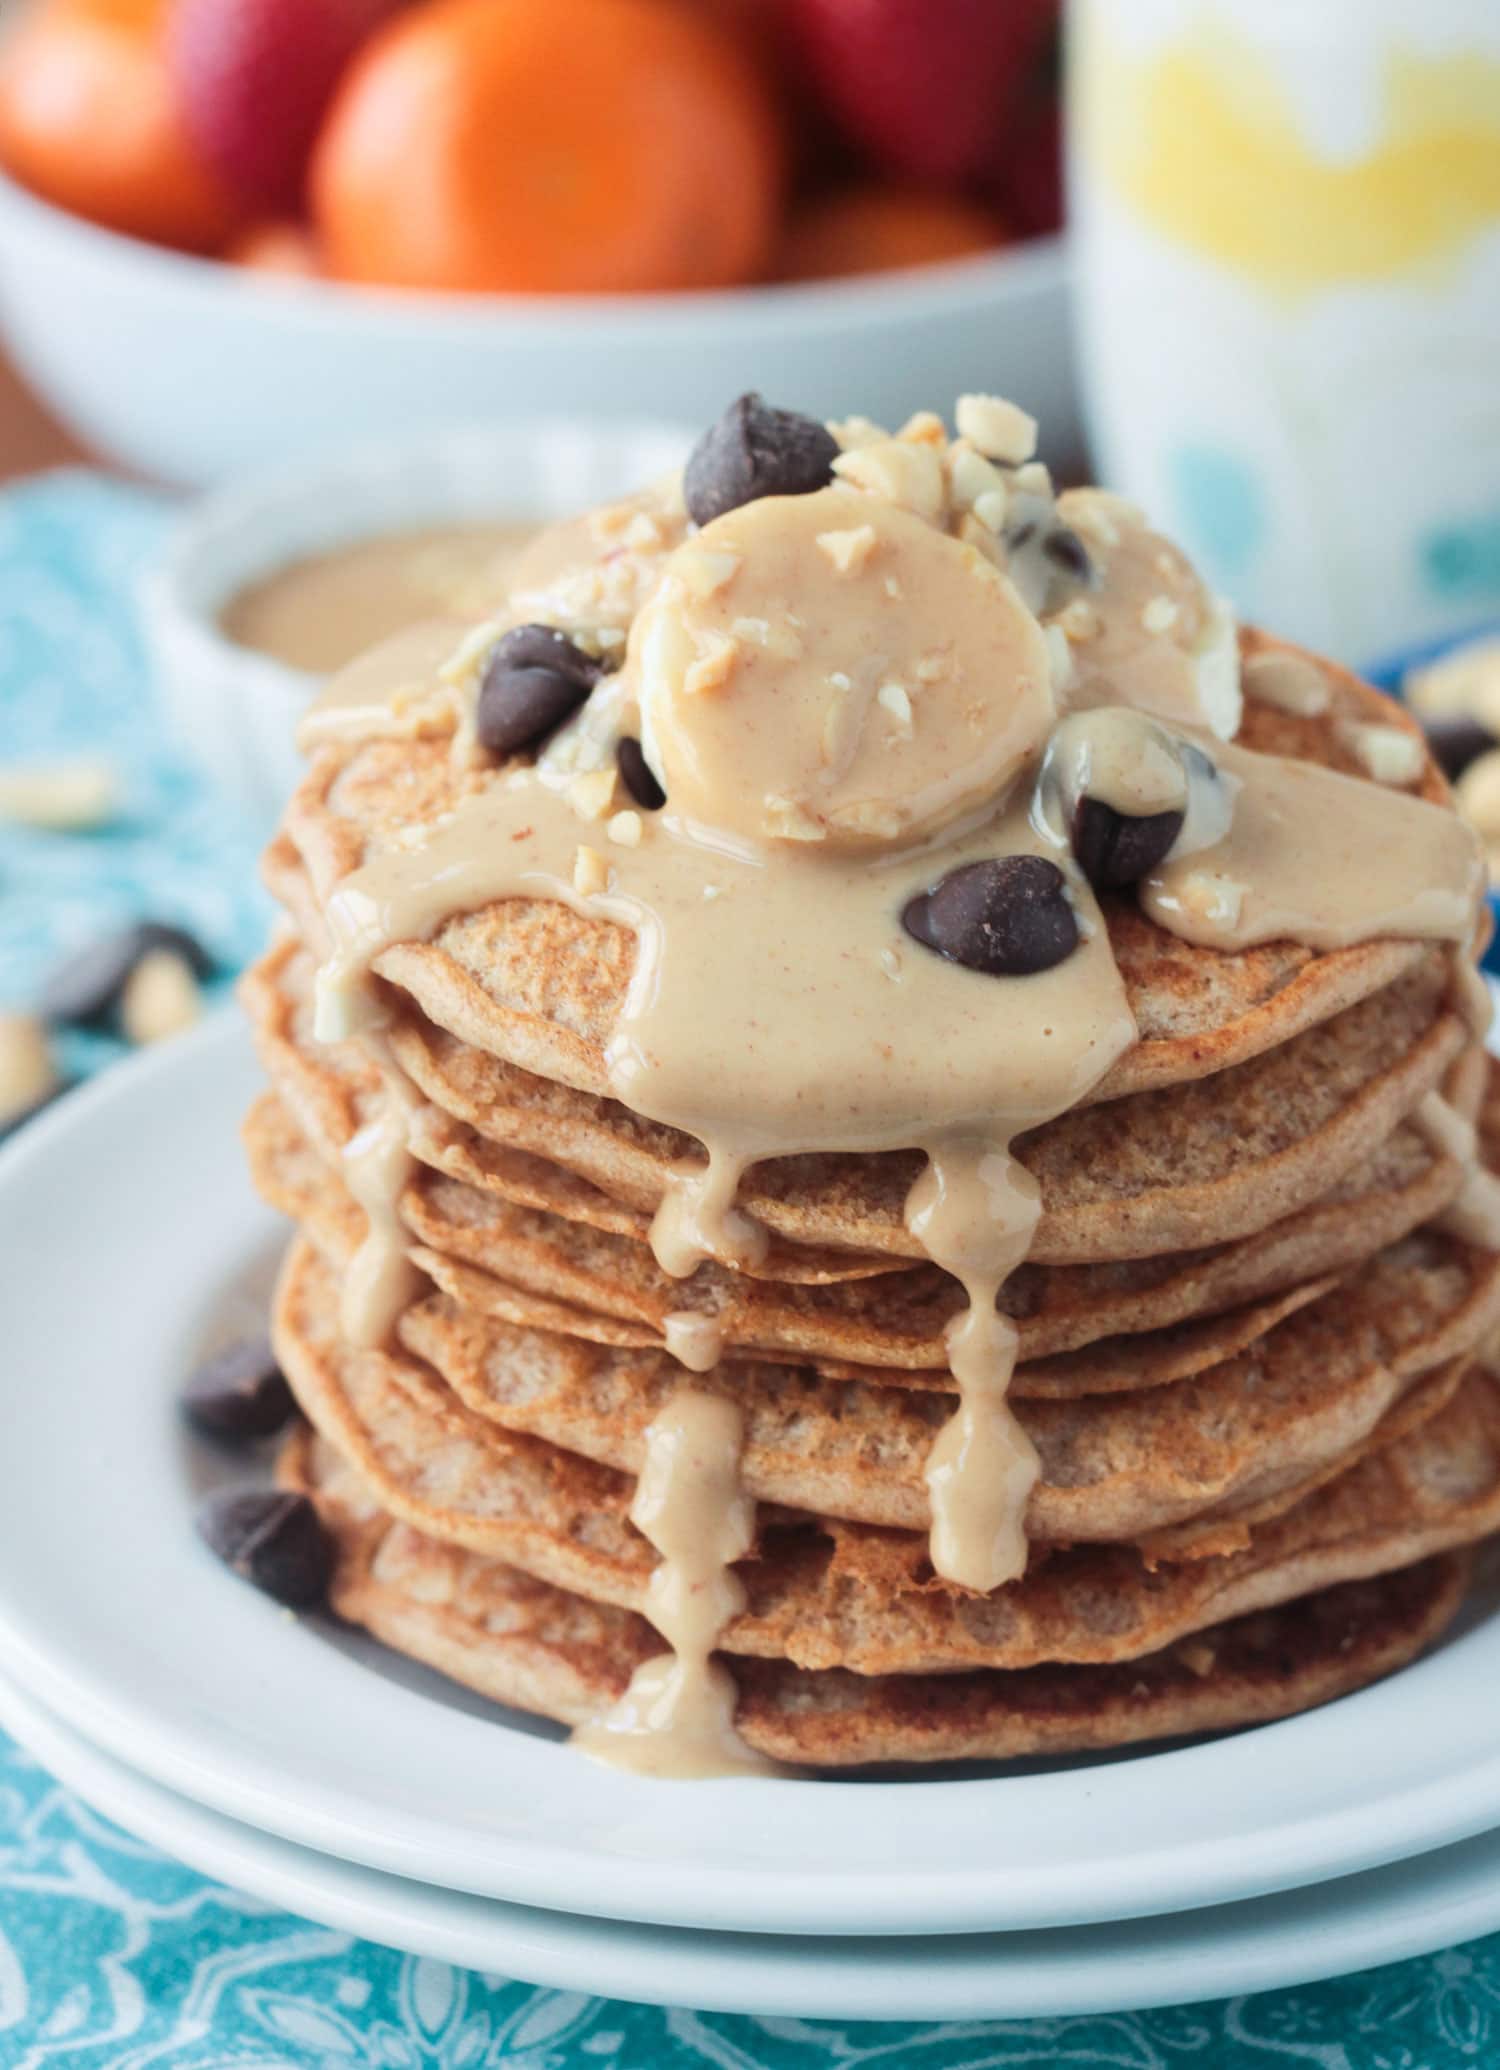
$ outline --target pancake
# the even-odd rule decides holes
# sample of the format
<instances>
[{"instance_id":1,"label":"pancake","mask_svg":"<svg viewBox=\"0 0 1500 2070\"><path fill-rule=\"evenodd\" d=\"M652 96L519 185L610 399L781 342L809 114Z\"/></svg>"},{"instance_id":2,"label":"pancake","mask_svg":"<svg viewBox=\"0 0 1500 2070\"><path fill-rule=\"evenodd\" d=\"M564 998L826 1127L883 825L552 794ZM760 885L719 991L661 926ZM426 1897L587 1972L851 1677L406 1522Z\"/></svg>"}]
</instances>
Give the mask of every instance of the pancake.
<instances>
[{"instance_id":1,"label":"pancake","mask_svg":"<svg viewBox=\"0 0 1500 2070\"><path fill-rule=\"evenodd\" d=\"M1438 1637L1459 1607L1468 1572L1463 1554L1447 1554L1384 1576L1311 1593L1288 1605L1206 1628L1194 1641L1120 1666L1058 1666L942 1677L860 1677L836 1670L804 1671L780 1662L737 1660L737 1728L750 1746L776 1760L821 1768L1060 1755L1257 1724L1331 1700L1403 1666ZM577 1726L597 1717L622 1695L634 1671L659 1651L660 1639L642 1617L552 1586L503 1563L428 1538L382 1511L332 1448L303 1431L290 1440L279 1463L281 1484L313 1498L338 1554L330 1601L335 1613L396 1649L498 1702Z\"/></svg>"},{"instance_id":2,"label":"pancake","mask_svg":"<svg viewBox=\"0 0 1500 2070\"><path fill-rule=\"evenodd\" d=\"M548 1229L555 1242L536 1268L545 1287L523 1287L426 1245L412 1251L422 1270L456 1301L502 1321L561 1332L601 1344L663 1349L665 1316L701 1308L715 1315L728 1345L740 1352L809 1359L833 1377L859 1379L896 1369L903 1385L942 1384L946 1369L944 1331L961 1303L953 1283L933 1267L916 1267L873 1283L883 1294L879 1306L824 1288L816 1302L809 1291L745 1285L707 1265L689 1282L660 1283L649 1300L638 1286L614 1293L617 1307L634 1301L635 1313L609 1315L557 1298L556 1288L576 1284L590 1300L601 1293L584 1262L598 1232ZM1068 1268L1023 1267L1004 1288L1001 1305L1019 1322L1023 1360L1043 1360L1119 1335L1165 1328L1307 1285L1301 1275L1335 1275L1442 1210L1462 1178L1452 1160L1437 1159L1407 1130L1326 1201L1238 1243L1151 1260ZM254 1182L271 1205L306 1227L327 1255L345 1262L360 1239L363 1218L339 1182L273 1098L265 1095L252 1110L244 1131ZM1066 1384L1042 1380L1038 1392Z\"/></svg>"},{"instance_id":3,"label":"pancake","mask_svg":"<svg viewBox=\"0 0 1500 2070\"><path fill-rule=\"evenodd\" d=\"M1253 1232L1315 1200L1378 1148L1418 1099L1440 1082L1466 1044L1462 1024L1446 1007L1447 960L1431 949L1404 978L1270 1052L1189 1085L1075 1111L1017 1141L1016 1154L1043 1186L1044 1214L1030 1255L1033 1264L1075 1264L1198 1246ZM697 1152L691 1139L630 1117L618 1102L587 1099L554 1086L545 1098L516 1070L499 1069L498 1083L450 1087L439 1060L454 1048L406 1022L392 1030L393 1049L430 1105L411 1136L415 1154L441 1171L511 1203L557 1213L607 1233L643 1239L671 1172ZM922 1256L902 1209L922 1158L911 1152L876 1158L809 1156L751 1167L740 1190L745 1207L791 1245L818 1245L900 1258ZM283 942L242 986L267 1070L315 1139L336 1150L357 1131L379 1081L350 1045L314 1045L308 1011L311 960ZM797 1277L825 1280L863 1270L821 1256ZM788 1247L755 1265L755 1276L790 1279ZM490 1080L495 1060L463 1051L466 1079ZM549 1177L537 1159L563 1166L591 1192ZM597 1195L634 1210L624 1218Z\"/></svg>"},{"instance_id":4,"label":"pancake","mask_svg":"<svg viewBox=\"0 0 1500 2070\"><path fill-rule=\"evenodd\" d=\"M1029 1666L1041 1660L1109 1661L1154 1651L1214 1622L1346 1579L1367 1577L1473 1541L1500 1524L1500 1390L1477 1378L1399 1445L1377 1450L1284 1515L1252 1531L1249 1547L1226 1558L1155 1567L1129 1546L1075 1547L1034 1561L1025 1578L987 1597L970 1595L933 1576L922 1536L786 1512L763 1512L753 1558L743 1569L749 1604L720 1636L724 1650L870 1674ZM470 1415L428 1370L398 1353L352 1353L326 1325L327 1277L306 1247L293 1250L278 1294L274 1328L278 1356L308 1419L354 1468L380 1505L431 1536L487 1554L596 1600L641 1610L656 1555L629 1520L630 1477Z\"/></svg>"}]
</instances>

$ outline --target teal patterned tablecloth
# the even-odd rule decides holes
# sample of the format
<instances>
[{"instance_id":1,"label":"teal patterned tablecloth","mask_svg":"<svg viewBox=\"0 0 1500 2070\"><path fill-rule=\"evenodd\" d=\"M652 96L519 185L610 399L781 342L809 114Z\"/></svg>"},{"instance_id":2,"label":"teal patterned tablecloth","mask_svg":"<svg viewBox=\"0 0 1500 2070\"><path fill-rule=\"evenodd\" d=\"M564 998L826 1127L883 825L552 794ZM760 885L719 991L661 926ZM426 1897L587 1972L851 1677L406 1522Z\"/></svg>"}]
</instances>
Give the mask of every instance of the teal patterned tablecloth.
<instances>
[{"instance_id":1,"label":"teal patterned tablecloth","mask_svg":"<svg viewBox=\"0 0 1500 2070\"><path fill-rule=\"evenodd\" d=\"M1166 2011L998 2024L904 2027L740 2018L642 2008L465 1972L356 1941L210 1883L100 1819L0 1733L0 2070L365 2070L698 2070L1052 2070L1287 2070L1439 2070L1500 2064L1500 1934L1462 1949L1315 1987ZM133 573L158 537L165 513L148 497L86 475L45 477L0 498L0 759L102 750L118 760L129 781L124 822L105 834L62 836L0 830L0 1005L22 1005L54 954L136 912L185 921L230 968L255 948L266 914L253 880L253 837L175 761L155 721L128 600ZM80 1073L108 1061L110 1045L99 1037L71 1049L69 1066Z\"/></svg>"}]
</instances>

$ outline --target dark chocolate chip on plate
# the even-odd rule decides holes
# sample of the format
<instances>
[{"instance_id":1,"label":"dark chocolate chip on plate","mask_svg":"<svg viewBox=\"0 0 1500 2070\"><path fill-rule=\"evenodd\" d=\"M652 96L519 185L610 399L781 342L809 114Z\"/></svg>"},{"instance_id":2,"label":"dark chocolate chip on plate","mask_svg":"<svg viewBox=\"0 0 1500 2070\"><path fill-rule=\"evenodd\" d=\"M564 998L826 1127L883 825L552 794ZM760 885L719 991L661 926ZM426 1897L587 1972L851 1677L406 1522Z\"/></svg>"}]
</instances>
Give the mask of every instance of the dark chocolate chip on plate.
<instances>
[{"instance_id":1,"label":"dark chocolate chip on plate","mask_svg":"<svg viewBox=\"0 0 1500 2070\"><path fill-rule=\"evenodd\" d=\"M198 1512L195 1526L206 1545L237 1574L274 1599L293 1608L310 1607L325 1596L333 1565L332 1548L311 1500L303 1495L273 1490L227 1491L211 1497Z\"/></svg>"},{"instance_id":2,"label":"dark chocolate chip on plate","mask_svg":"<svg viewBox=\"0 0 1500 2070\"><path fill-rule=\"evenodd\" d=\"M1101 801L1086 797L1079 800L1071 830L1072 846L1080 867L1096 891L1122 889L1139 881L1166 858L1183 827L1185 814L1179 809L1141 815L1124 814Z\"/></svg>"},{"instance_id":3,"label":"dark chocolate chip on plate","mask_svg":"<svg viewBox=\"0 0 1500 2070\"><path fill-rule=\"evenodd\" d=\"M700 527L732 510L763 497L811 493L828 485L840 447L830 432L818 420L767 405L757 393L739 397L702 435L686 463L683 486L687 511Z\"/></svg>"},{"instance_id":4,"label":"dark chocolate chip on plate","mask_svg":"<svg viewBox=\"0 0 1500 2070\"><path fill-rule=\"evenodd\" d=\"M616 752L617 766L622 780L633 801L645 811L658 811L666 802L666 793L647 761L640 740L626 735L619 740Z\"/></svg>"},{"instance_id":5,"label":"dark chocolate chip on plate","mask_svg":"<svg viewBox=\"0 0 1500 2070\"><path fill-rule=\"evenodd\" d=\"M1431 752L1449 780L1456 780L1480 756L1500 744L1495 734L1477 719L1466 713L1423 717L1422 725Z\"/></svg>"},{"instance_id":6,"label":"dark chocolate chip on plate","mask_svg":"<svg viewBox=\"0 0 1500 2070\"><path fill-rule=\"evenodd\" d=\"M295 1401L268 1339L261 1337L232 1342L202 1364L190 1378L181 1396L182 1411L193 1427L208 1435L235 1440L250 1440L272 1436L290 1420L295 1408Z\"/></svg>"},{"instance_id":7,"label":"dark chocolate chip on plate","mask_svg":"<svg viewBox=\"0 0 1500 2070\"><path fill-rule=\"evenodd\" d=\"M130 977L145 956L155 950L167 950L181 957L200 981L213 971L213 961L201 944L186 930L166 923L144 921L92 943L65 960L44 983L35 1009L42 1020L89 1025L106 1019L117 1009Z\"/></svg>"},{"instance_id":8,"label":"dark chocolate chip on plate","mask_svg":"<svg viewBox=\"0 0 1500 2070\"><path fill-rule=\"evenodd\" d=\"M1079 944L1077 920L1066 894L1066 881L1057 865L1042 857L1014 856L976 861L953 870L929 891L909 900L902 913L903 927L914 939L952 961L985 974L1015 976L1035 974L1060 964Z\"/></svg>"}]
</instances>

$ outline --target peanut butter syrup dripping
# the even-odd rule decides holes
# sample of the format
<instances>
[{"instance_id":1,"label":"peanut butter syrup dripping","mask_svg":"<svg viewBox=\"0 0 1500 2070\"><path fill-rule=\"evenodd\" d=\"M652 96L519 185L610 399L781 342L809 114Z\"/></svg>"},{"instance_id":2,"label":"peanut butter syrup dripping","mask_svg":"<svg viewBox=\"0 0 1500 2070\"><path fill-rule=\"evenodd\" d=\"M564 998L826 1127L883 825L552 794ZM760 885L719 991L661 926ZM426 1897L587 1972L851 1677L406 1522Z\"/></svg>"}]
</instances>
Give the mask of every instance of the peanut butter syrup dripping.
<instances>
[{"instance_id":1,"label":"peanut butter syrup dripping","mask_svg":"<svg viewBox=\"0 0 1500 2070\"><path fill-rule=\"evenodd\" d=\"M733 1566L754 1547L755 1511L739 1480L742 1413L729 1398L682 1383L649 1427L630 1519L662 1556L649 1581L645 1612L671 1650L639 1667L622 1697L605 1716L573 1733L572 1744L595 1758L644 1775L683 1778L778 1772L777 1767L743 1743L734 1724L738 1693L730 1673L711 1656L721 1633L745 1607L745 1590Z\"/></svg>"}]
</instances>

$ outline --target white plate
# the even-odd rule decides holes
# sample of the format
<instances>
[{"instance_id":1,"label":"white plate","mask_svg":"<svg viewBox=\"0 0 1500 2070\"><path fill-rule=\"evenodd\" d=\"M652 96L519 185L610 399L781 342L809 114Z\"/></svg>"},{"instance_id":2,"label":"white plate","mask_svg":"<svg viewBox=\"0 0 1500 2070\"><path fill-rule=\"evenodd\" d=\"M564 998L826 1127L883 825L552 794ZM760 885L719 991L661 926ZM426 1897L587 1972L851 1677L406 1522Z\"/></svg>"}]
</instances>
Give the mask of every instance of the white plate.
<instances>
[{"instance_id":1,"label":"white plate","mask_svg":"<svg viewBox=\"0 0 1500 2070\"><path fill-rule=\"evenodd\" d=\"M202 1807L120 1763L0 1679L0 1723L64 1784L130 1831L214 1878L328 1926L410 1952L548 1987L716 2013L805 2019L935 2021L1041 2018L1115 2013L1299 1985L1447 1948L1500 1926L1500 1833L1484 1835L1412 1860L1283 1895L1115 1925L996 1935L842 1938L700 1932L596 1920L455 1893L336 1860L262 1833Z\"/></svg>"},{"instance_id":2,"label":"white plate","mask_svg":"<svg viewBox=\"0 0 1500 2070\"><path fill-rule=\"evenodd\" d=\"M1500 1619L1481 1615L1416 1668L1311 1715L1218 1741L1128 1758L931 1781L728 1781L683 1785L627 1777L578 1759L546 1728L498 1713L317 1619L297 1621L235 1580L195 1542L189 1516L214 1464L180 1432L172 1395L276 1229L243 1178L235 1125L260 1082L245 1033L228 1018L125 1065L23 1130L0 1157L0 1661L20 1684L105 1748L204 1804L332 1855L462 1890L600 1916L702 1927L807 1933L928 1933L1041 1927L1120 1919L1259 1895L1412 1855L1500 1824L1500 1754L1487 1695L1500 1675Z\"/></svg>"}]
</instances>

